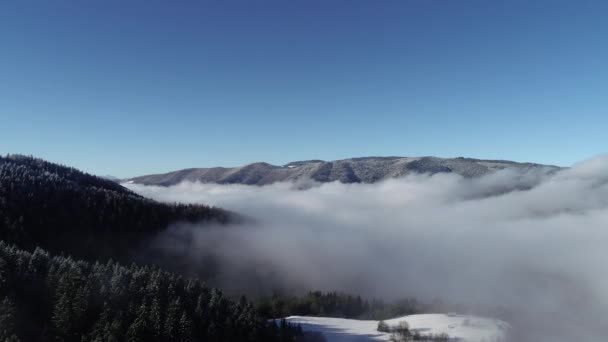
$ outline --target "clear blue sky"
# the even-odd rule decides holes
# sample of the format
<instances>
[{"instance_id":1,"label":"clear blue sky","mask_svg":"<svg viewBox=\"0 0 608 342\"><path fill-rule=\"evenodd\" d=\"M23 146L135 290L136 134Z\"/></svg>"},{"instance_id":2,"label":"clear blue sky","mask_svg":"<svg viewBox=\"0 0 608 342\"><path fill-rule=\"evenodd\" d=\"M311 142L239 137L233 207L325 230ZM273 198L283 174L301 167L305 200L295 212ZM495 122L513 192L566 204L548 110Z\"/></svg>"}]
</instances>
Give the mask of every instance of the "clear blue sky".
<instances>
[{"instance_id":1,"label":"clear blue sky","mask_svg":"<svg viewBox=\"0 0 608 342\"><path fill-rule=\"evenodd\" d=\"M300 159L330 159L374 155L435 155L509 159L566 165L608 150L608 1L486 1L417 0L383 1L332 0L232 1L96 1L1 1L0 6L0 153L24 153L75 166L90 172L124 177L198 166L233 166L261 160L278 164Z\"/></svg>"}]
</instances>

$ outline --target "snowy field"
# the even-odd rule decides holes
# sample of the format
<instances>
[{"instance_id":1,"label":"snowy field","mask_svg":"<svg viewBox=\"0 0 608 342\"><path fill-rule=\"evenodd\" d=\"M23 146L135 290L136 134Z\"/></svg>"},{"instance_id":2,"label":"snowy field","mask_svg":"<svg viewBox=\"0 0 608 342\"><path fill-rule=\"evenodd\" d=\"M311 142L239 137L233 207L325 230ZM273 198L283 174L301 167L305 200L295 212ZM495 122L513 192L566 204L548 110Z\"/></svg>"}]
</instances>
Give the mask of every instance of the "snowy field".
<instances>
[{"instance_id":1,"label":"snowy field","mask_svg":"<svg viewBox=\"0 0 608 342\"><path fill-rule=\"evenodd\" d=\"M447 333L451 341L472 342L500 342L505 341L510 326L504 321L465 315L445 314L421 314L419 315L412 315L384 321L390 326L397 326L400 322L405 321L409 324L411 332L417 332L422 335ZM390 334L377 332L378 321L317 317L292 316L285 319L290 323L300 324L305 331L322 333L328 342L365 342L388 341Z\"/></svg>"}]
</instances>

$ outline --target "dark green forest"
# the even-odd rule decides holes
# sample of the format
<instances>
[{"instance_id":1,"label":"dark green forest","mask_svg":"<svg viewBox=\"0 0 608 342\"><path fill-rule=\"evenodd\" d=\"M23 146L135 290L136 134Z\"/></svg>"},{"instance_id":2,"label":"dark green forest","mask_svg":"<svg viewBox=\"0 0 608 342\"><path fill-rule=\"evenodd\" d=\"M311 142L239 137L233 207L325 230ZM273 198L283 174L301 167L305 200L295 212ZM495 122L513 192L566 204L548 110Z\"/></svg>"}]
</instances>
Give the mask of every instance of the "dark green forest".
<instances>
[{"instance_id":1,"label":"dark green forest","mask_svg":"<svg viewBox=\"0 0 608 342\"><path fill-rule=\"evenodd\" d=\"M113 258L120 259L136 246L173 223L184 222L215 221L224 224L236 216L224 210L201 205L165 204L142 197L112 181L84 173L72 168L55 164L36 158L17 155L0 156L0 239L14 243L23 248L30 250L38 246L54 253L63 253L92 260Z\"/></svg>"},{"instance_id":2,"label":"dark green forest","mask_svg":"<svg viewBox=\"0 0 608 342\"><path fill-rule=\"evenodd\" d=\"M69 257L53 257L41 249L36 249L32 254L0 241L0 341L238 341L293 341L300 333L300 329L283 324L277 325L264 319L246 298L233 301L224 296L220 290L207 288L197 280L187 279L151 266L123 266L111 261L104 263L92 263L74 260Z\"/></svg>"}]
</instances>

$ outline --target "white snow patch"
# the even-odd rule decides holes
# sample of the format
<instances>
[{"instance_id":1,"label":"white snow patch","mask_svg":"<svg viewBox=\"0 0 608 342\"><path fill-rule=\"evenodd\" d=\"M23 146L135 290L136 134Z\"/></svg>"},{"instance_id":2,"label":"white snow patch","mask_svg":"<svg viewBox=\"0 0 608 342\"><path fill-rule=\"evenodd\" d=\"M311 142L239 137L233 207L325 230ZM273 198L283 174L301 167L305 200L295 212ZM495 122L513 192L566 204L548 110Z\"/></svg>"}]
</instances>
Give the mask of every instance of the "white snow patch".
<instances>
[{"instance_id":1,"label":"white snow patch","mask_svg":"<svg viewBox=\"0 0 608 342\"><path fill-rule=\"evenodd\" d=\"M473 342L502 342L506 340L510 325L504 321L467 315L445 314L420 314L401 317L384 321L390 326L396 326L403 321L407 322L412 332L417 332L422 335L432 334L436 335L444 333L450 337L450 341ZM305 331L322 333L328 342L360 342L389 341L390 334L377 331L378 320L359 320L321 317L291 316L286 318L289 323L300 324Z\"/></svg>"}]
</instances>

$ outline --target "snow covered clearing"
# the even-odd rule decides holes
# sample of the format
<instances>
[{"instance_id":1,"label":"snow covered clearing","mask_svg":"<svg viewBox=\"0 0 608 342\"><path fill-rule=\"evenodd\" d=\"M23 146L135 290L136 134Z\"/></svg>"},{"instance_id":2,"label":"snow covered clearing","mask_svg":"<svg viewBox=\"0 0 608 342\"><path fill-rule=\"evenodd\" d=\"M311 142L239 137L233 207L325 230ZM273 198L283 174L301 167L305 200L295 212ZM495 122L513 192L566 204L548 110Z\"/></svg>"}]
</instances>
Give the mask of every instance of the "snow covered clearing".
<instances>
[{"instance_id":1,"label":"snow covered clearing","mask_svg":"<svg viewBox=\"0 0 608 342\"><path fill-rule=\"evenodd\" d=\"M405 316L385 321L390 327L397 326L401 321L406 321L413 333L417 332L421 335L436 335L444 333L450 337L450 341L475 342L505 342L510 327L508 323L498 320L465 315L447 314L420 314ZM291 324L300 324L305 332L321 332L328 342L362 342L389 341L390 334L377 331L378 321L319 317L292 316L285 319Z\"/></svg>"}]
</instances>

